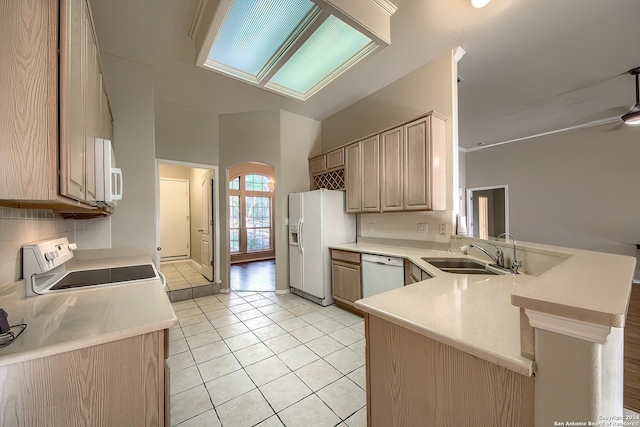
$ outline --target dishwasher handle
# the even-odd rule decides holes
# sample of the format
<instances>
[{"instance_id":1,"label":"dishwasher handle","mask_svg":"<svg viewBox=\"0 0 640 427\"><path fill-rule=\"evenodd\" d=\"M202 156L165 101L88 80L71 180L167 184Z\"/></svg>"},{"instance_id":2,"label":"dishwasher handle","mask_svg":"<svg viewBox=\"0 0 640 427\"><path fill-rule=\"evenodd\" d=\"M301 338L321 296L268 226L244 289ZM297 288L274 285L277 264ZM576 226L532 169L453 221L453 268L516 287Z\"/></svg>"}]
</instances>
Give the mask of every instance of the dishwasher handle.
<instances>
[{"instance_id":1,"label":"dishwasher handle","mask_svg":"<svg viewBox=\"0 0 640 427\"><path fill-rule=\"evenodd\" d=\"M400 267L404 267L404 259L400 258L385 256L366 254L362 254L362 262L368 262L377 264L382 265Z\"/></svg>"}]
</instances>

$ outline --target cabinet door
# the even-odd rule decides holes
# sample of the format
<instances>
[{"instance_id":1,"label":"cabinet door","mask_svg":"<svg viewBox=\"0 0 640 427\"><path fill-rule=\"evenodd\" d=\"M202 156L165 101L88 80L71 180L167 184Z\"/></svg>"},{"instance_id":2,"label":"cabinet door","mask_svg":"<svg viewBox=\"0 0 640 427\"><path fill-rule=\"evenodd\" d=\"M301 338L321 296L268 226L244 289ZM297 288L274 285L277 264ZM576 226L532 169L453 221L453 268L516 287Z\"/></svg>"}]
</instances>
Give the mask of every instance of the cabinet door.
<instances>
[{"instance_id":1,"label":"cabinet door","mask_svg":"<svg viewBox=\"0 0 640 427\"><path fill-rule=\"evenodd\" d=\"M346 213L354 213L361 212L362 183L361 176L361 146L359 142L345 147L346 162L345 163L345 177L346 181L345 185L346 195Z\"/></svg>"},{"instance_id":2,"label":"cabinet door","mask_svg":"<svg viewBox=\"0 0 640 427\"><path fill-rule=\"evenodd\" d=\"M332 261L332 272L333 290L334 296L350 302L353 302L362 298L360 278L360 266L340 262L336 261Z\"/></svg>"},{"instance_id":3,"label":"cabinet door","mask_svg":"<svg viewBox=\"0 0 640 427\"><path fill-rule=\"evenodd\" d=\"M326 157L325 155L321 155L310 160L310 170L311 174L314 174L322 172L326 170Z\"/></svg>"},{"instance_id":4,"label":"cabinet door","mask_svg":"<svg viewBox=\"0 0 640 427\"><path fill-rule=\"evenodd\" d=\"M113 141L113 120L109 102L107 95L106 89L103 79L102 88L102 107L101 111L102 115L102 133L101 137L110 141Z\"/></svg>"},{"instance_id":5,"label":"cabinet door","mask_svg":"<svg viewBox=\"0 0 640 427\"><path fill-rule=\"evenodd\" d=\"M428 138L429 132L429 116L415 121L404 126L404 145L405 149L404 172L405 185L404 188L404 204L406 210L423 210L430 209L431 182L430 175L430 163L431 159L429 142Z\"/></svg>"},{"instance_id":6,"label":"cabinet door","mask_svg":"<svg viewBox=\"0 0 640 427\"><path fill-rule=\"evenodd\" d=\"M79 200L85 200L85 134L84 123L85 96L86 60L87 9L85 0L61 1L60 57L60 194Z\"/></svg>"},{"instance_id":7,"label":"cabinet door","mask_svg":"<svg viewBox=\"0 0 640 427\"><path fill-rule=\"evenodd\" d=\"M100 77L99 72L98 52L89 18L88 11L85 17L85 27L87 31L85 42L87 57L86 56L85 79L86 83L85 90L85 108L84 112L85 128L85 161L86 179L85 200L89 202L96 202L96 196L95 155L95 139L99 131L99 123L98 119L100 98L98 90Z\"/></svg>"},{"instance_id":8,"label":"cabinet door","mask_svg":"<svg viewBox=\"0 0 640 427\"><path fill-rule=\"evenodd\" d=\"M341 148L330 152L326 154L326 165L327 169L337 168L344 165L344 148Z\"/></svg>"},{"instance_id":9,"label":"cabinet door","mask_svg":"<svg viewBox=\"0 0 640 427\"><path fill-rule=\"evenodd\" d=\"M399 127L382 134L380 142L381 156L381 199L382 211L388 211L401 210L404 208L403 201L404 192L403 187L403 164L404 160L403 153L403 127Z\"/></svg>"},{"instance_id":10,"label":"cabinet door","mask_svg":"<svg viewBox=\"0 0 640 427\"><path fill-rule=\"evenodd\" d=\"M380 212L379 163L379 136L377 135L368 139L361 141L362 157L362 212Z\"/></svg>"}]
</instances>

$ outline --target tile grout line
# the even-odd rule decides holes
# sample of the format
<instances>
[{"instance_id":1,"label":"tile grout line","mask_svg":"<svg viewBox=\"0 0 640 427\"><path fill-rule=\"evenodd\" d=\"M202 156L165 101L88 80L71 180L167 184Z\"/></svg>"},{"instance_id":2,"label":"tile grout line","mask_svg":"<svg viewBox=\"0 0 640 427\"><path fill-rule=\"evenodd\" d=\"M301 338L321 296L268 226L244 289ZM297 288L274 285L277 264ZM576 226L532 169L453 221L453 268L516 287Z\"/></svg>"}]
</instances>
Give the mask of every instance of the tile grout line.
<instances>
[{"instance_id":1,"label":"tile grout line","mask_svg":"<svg viewBox=\"0 0 640 427\"><path fill-rule=\"evenodd\" d=\"M316 312L318 312L323 309L315 309L309 312L298 315L291 313L287 307L280 306L277 302L272 299L267 297L264 297L260 299L267 299L271 301L271 304L277 305L283 309L278 311L286 311L293 315L292 319L298 319L304 322L306 325L299 328L293 329L290 331L281 327L278 322L274 322L268 315L261 311L262 314L253 318L243 320L237 317L238 314L243 312L231 312L231 314L239 321L233 324L220 327L220 329L237 324L242 324L243 327L247 328L247 331L224 338L219 334L219 329L211 323L213 321L208 318L196 299L192 299L191 302L195 303L195 308L190 304L185 304L189 307L177 311L183 311L198 308L200 313L193 315L195 316L204 315L207 320L189 326L194 326L203 323L209 323L215 332L220 336L220 340L226 347L230 353L239 364L241 368L237 370L226 374L218 378L221 378L234 372L236 372L242 369L245 374L252 382L255 388L251 390L222 403L223 404L242 396L258 388L258 390L271 409L282 423L282 420L271 404L266 398L262 391L251 377L246 370L247 367L254 365L275 356L278 360L286 366L291 371L288 373L293 373L296 378L302 382L312 393L290 404L279 412L281 412L296 404L312 395L316 395L323 404L325 406L343 422L344 422L360 410L363 408L361 407L344 418L340 417L326 402L320 398L317 393L325 388L346 377L346 379L353 383L361 389L360 385L356 383L347 376L361 368L361 366L352 370L347 373L343 373L330 363L329 361L325 360L325 357L347 348L359 356L362 357L353 350L348 347L358 342L359 340L353 343L346 345L339 341L337 341L341 344L342 348L328 353L324 356L320 356L317 352L307 346L306 344L317 339L325 337L333 338L328 334L321 330L318 331L323 332L321 336L305 342L300 341L300 340L290 332L309 326L313 326L312 324L300 318L302 316ZM322 360L330 366L340 373L340 377L333 381L325 385L317 391L313 391L309 387L296 372L296 370L291 369L280 357L280 356L273 351L265 342L269 340L264 340L255 334L255 331L272 325L267 325L266 325L256 329L251 329L245 322L249 321L255 318L262 317L262 316L266 317L271 321L273 325L277 325L285 331L281 336L289 335L301 344L293 348L303 346L312 352L316 356L320 359L315 360L297 368L299 370L319 360ZM242 365L235 354L235 352L259 343L262 344L272 352L274 356L270 356L264 359L259 360L246 366ZM226 340L245 334L246 333L251 333L259 342L236 350L231 350L227 344ZM257 307L253 306L252 301L246 301L243 296L237 294L237 298L225 298L224 300L220 300L217 296L213 295L220 304L221 302L224 307L220 310L224 309L229 310L229 308L241 304L227 305L223 302L233 299L241 299L243 304L247 303L253 308L243 311L248 311L254 309L259 309L260 307L264 307L264 305ZM216 406L213 403L211 396L208 392L206 385L198 364L194 361L195 366L202 381L201 385L204 385L214 410ZM189 338L184 335L184 328L180 322L179 324L188 349L184 351L192 352L193 350L186 339ZM357 333L359 332L351 328L358 322L348 325L339 322L343 328L337 330L350 329ZM272 380L262 385L261 387L266 385L284 376L284 375ZM289 307L290 308L300 307L306 305L302 303ZM333 319L341 314L331 317L324 315L329 319ZM194 388L198 386L194 386L181 392L183 392ZM270 416L260 421L261 423L272 416ZM192 334L188 337L199 335L201 334ZM202 414L198 414L188 419L193 418ZM222 356L219 356L210 360L214 360ZM276 336L268 339L278 338ZM187 316L186 319L193 316ZM281 322L283 322L290 319L286 319ZM203 332L202 334L205 334L209 332ZM185 352L177 353L178 355ZM201 362L204 363L208 361L208 360ZM188 421L186 419L182 422ZM215 410L217 416L219 417ZM273 312L272 314L277 312ZM216 380L214 379L210 381Z\"/></svg>"}]
</instances>

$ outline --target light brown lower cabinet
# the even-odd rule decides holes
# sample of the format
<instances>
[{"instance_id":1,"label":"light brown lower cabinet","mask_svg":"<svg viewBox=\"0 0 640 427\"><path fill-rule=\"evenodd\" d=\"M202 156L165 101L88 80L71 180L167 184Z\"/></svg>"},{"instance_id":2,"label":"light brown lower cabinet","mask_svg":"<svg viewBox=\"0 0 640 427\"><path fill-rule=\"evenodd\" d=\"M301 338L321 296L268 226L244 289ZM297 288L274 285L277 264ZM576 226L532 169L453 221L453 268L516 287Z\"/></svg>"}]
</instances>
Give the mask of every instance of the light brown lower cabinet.
<instances>
[{"instance_id":1,"label":"light brown lower cabinet","mask_svg":"<svg viewBox=\"0 0 640 427\"><path fill-rule=\"evenodd\" d=\"M353 307L353 303L357 300L362 298L362 293L360 257L360 253L333 249L331 252L332 258L332 280L333 296L335 300Z\"/></svg>"},{"instance_id":2,"label":"light brown lower cabinet","mask_svg":"<svg viewBox=\"0 0 640 427\"><path fill-rule=\"evenodd\" d=\"M365 314L367 395L368 427L420 426L441 426L474 427L481 426L534 427L534 378L521 375L372 315Z\"/></svg>"},{"instance_id":3,"label":"light brown lower cabinet","mask_svg":"<svg viewBox=\"0 0 640 427\"><path fill-rule=\"evenodd\" d=\"M168 426L169 393L164 381L169 372L166 366L165 331L161 330L121 340L0 367L0 424L7 427L26 426Z\"/></svg>"}]
</instances>

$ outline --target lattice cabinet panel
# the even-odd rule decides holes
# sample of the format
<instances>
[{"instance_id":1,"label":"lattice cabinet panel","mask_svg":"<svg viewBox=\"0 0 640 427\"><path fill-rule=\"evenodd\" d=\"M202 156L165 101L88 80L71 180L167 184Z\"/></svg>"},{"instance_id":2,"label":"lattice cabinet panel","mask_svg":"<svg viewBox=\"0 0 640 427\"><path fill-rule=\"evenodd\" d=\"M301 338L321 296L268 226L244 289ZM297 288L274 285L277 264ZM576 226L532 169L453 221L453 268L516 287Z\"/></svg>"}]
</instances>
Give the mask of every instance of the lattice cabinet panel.
<instances>
[{"instance_id":1,"label":"lattice cabinet panel","mask_svg":"<svg viewBox=\"0 0 640 427\"><path fill-rule=\"evenodd\" d=\"M345 180L344 169L339 169L320 174L314 175L313 180L314 190L322 188L332 190L345 190Z\"/></svg>"}]
</instances>

